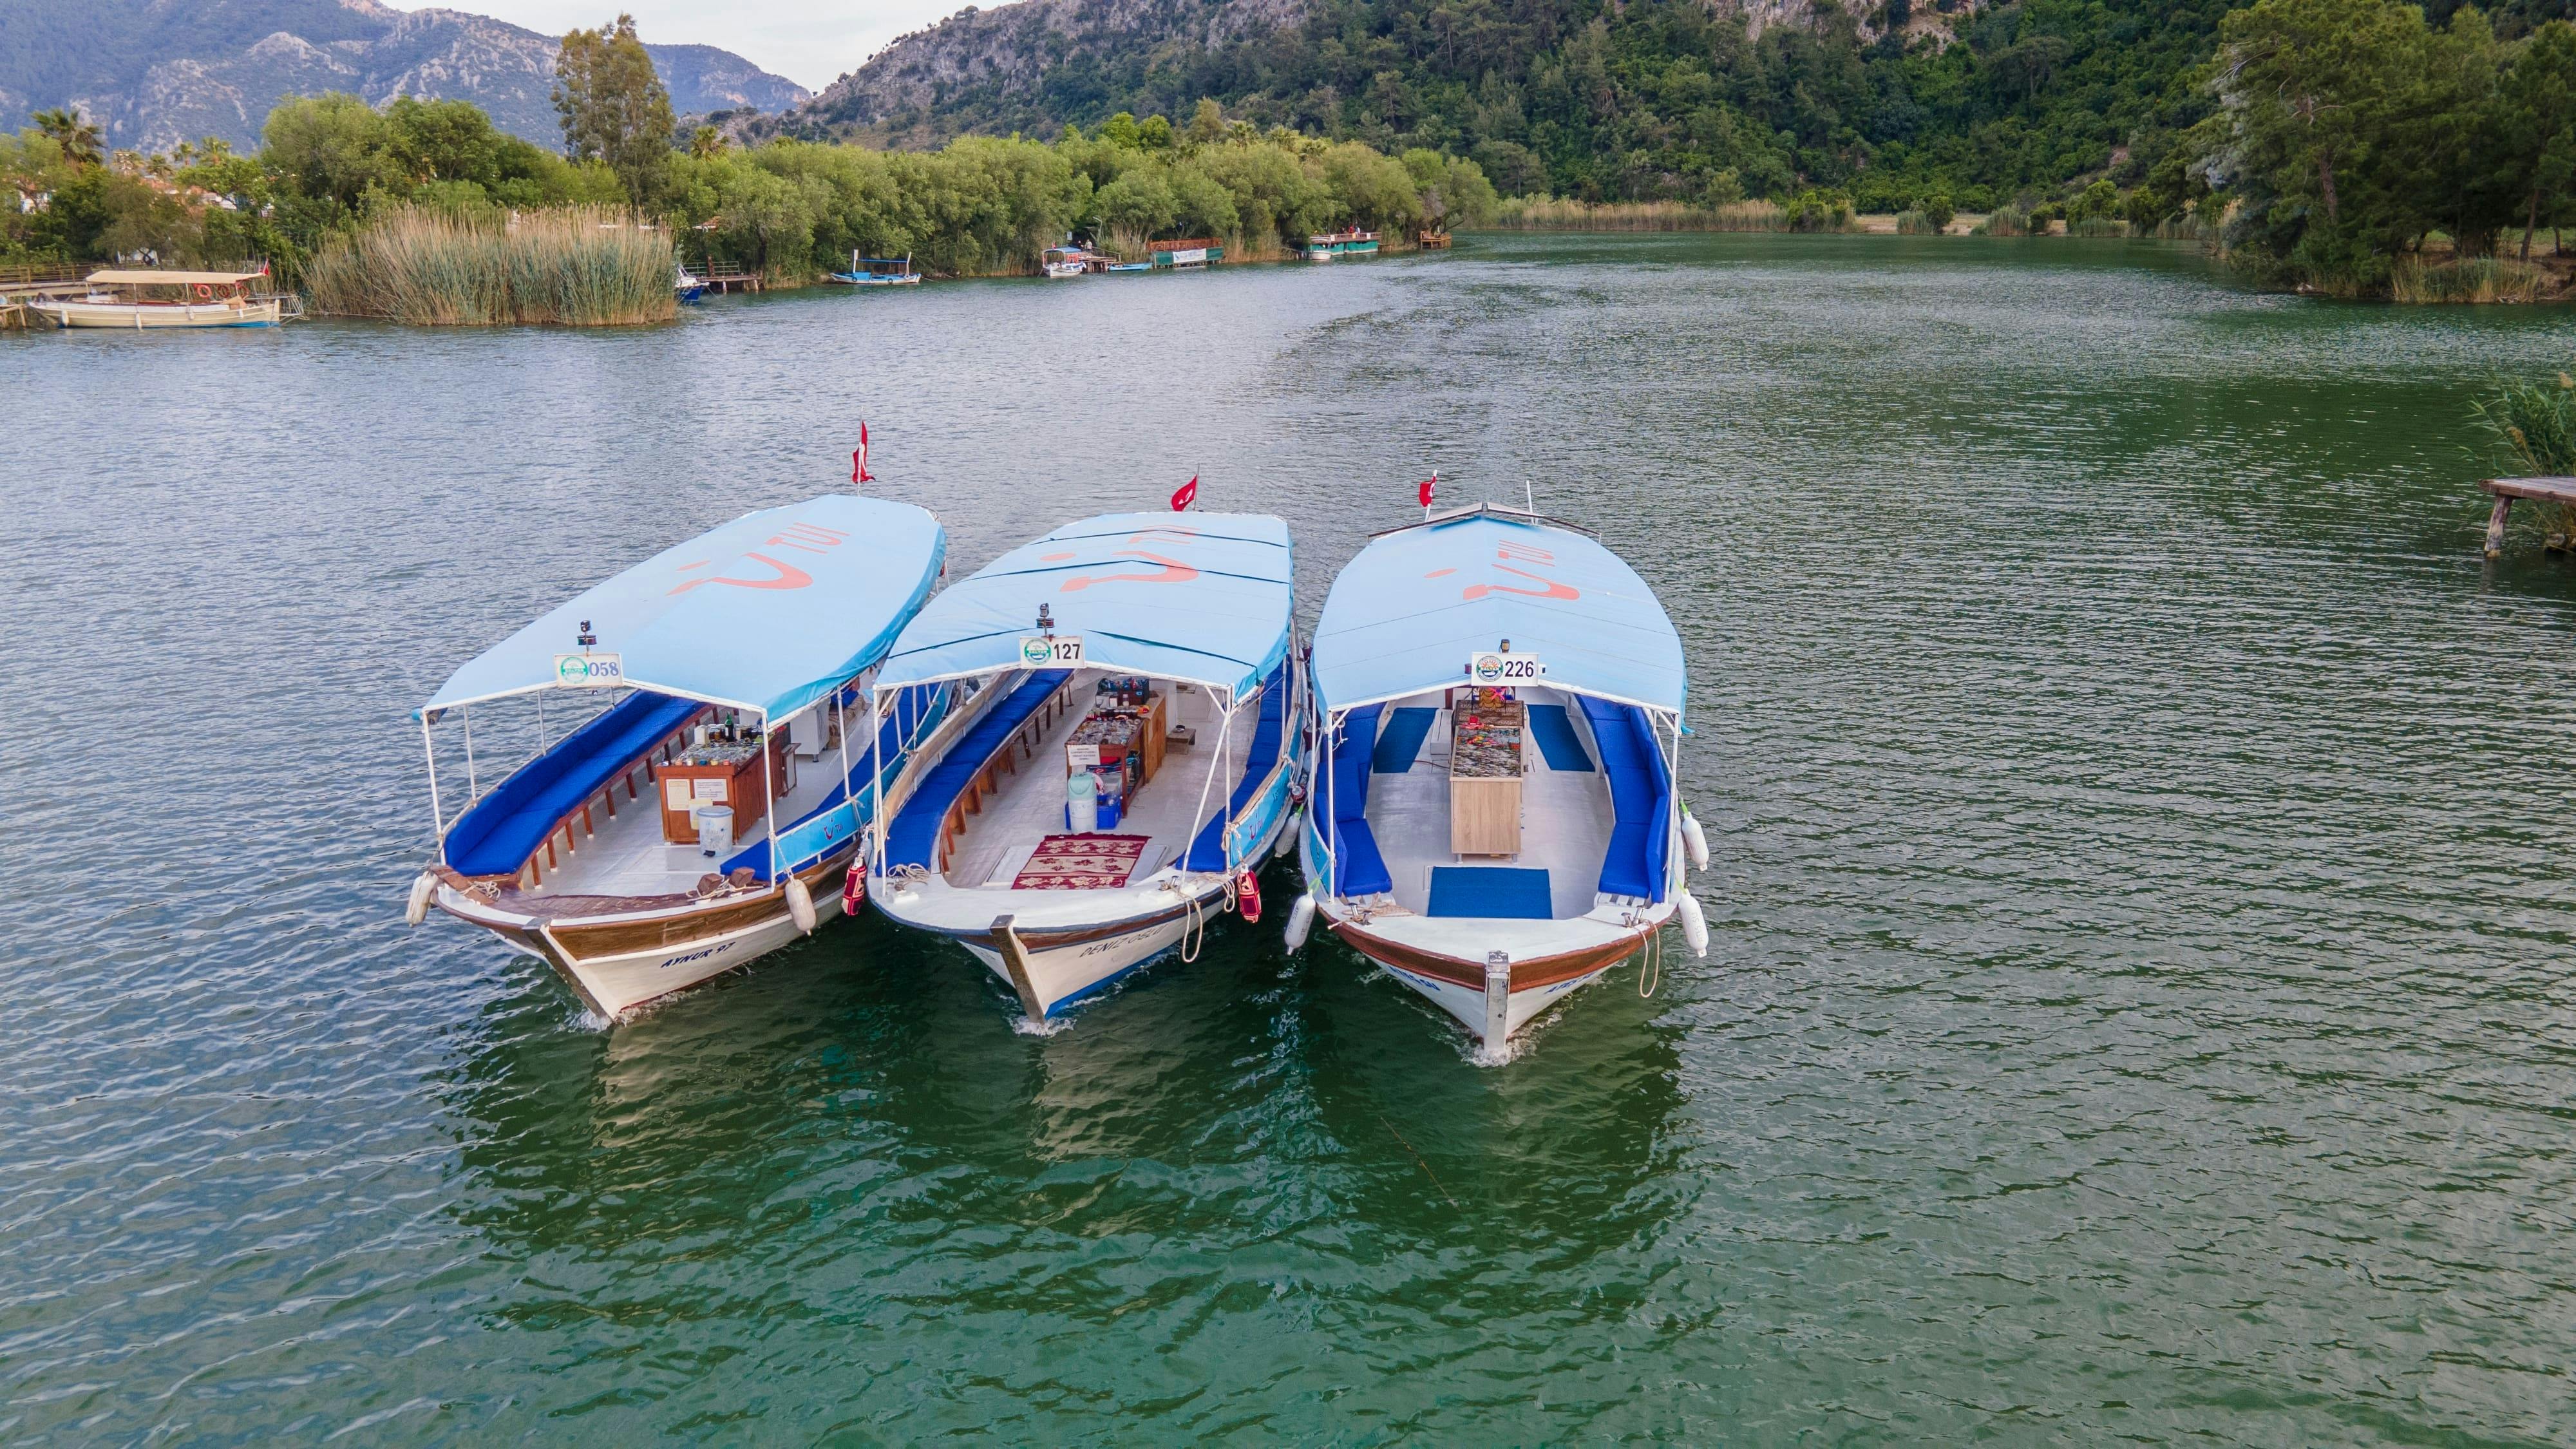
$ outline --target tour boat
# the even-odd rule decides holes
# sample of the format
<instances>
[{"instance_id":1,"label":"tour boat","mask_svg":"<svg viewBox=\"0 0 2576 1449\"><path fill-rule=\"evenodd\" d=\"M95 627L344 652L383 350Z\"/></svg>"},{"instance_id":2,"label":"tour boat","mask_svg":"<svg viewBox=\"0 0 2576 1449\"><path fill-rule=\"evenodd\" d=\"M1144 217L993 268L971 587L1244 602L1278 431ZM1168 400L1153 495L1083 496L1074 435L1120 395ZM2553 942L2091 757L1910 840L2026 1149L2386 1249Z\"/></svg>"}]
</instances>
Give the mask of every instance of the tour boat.
<instances>
[{"instance_id":1,"label":"tour boat","mask_svg":"<svg viewBox=\"0 0 2576 1449\"><path fill-rule=\"evenodd\" d=\"M1104 270L1109 273L1140 273L1149 272L1154 269L1152 262L1118 262L1107 264Z\"/></svg>"},{"instance_id":2,"label":"tour boat","mask_svg":"<svg viewBox=\"0 0 2576 1449\"><path fill-rule=\"evenodd\" d=\"M1317 626L1310 667L1319 738L1309 763L1308 822L1299 842L1310 894L1293 903L1287 933L1293 951L1318 913L1333 934L1462 1021L1491 1054L1540 1012L1645 948L1678 912L1691 949L1705 955L1705 919L1685 886L1684 857L1704 868L1706 839L1675 793L1686 679L1681 643L1663 608L1636 572L1581 529L1533 513L1484 504L1377 535L1335 579Z\"/></svg>"},{"instance_id":3,"label":"tour boat","mask_svg":"<svg viewBox=\"0 0 2576 1449\"><path fill-rule=\"evenodd\" d=\"M1222 262L1224 255L1223 246L1214 238L1156 241L1148 243L1148 266L1154 268L1200 269Z\"/></svg>"},{"instance_id":4,"label":"tour boat","mask_svg":"<svg viewBox=\"0 0 2576 1449\"><path fill-rule=\"evenodd\" d=\"M249 284L268 280L267 272L232 272L105 269L91 273L86 280L91 292L79 298L29 298L29 310L60 328L139 330L162 328L226 328L273 326L302 314L292 296L252 295Z\"/></svg>"},{"instance_id":5,"label":"tour boat","mask_svg":"<svg viewBox=\"0 0 2576 1449\"><path fill-rule=\"evenodd\" d=\"M701 300L707 287L706 280L691 274L682 263L676 270L674 288L677 301L683 303L694 303Z\"/></svg>"},{"instance_id":6,"label":"tour boat","mask_svg":"<svg viewBox=\"0 0 2576 1449\"><path fill-rule=\"evenodd\" d=\"M918 507L872 498L829 495L752 513L652 557L561 605L457 670L419 711L438 843L435 858L414 883L408 916L417 925L432 904L549 961L598 1014L615 1020L793 941L851 905L833 887L858 851L884 788L943 717L944 688L873 691L874 670L941 577L946 537L936 518ZM541 749L486 788L492 723L478 761L474 727L500 701L535 695ZM462 725L466 804L451 815L442 796L434 726L450 718ZM556 717L588 715L558 735L544 730L549 701Z\"/></svg>"},{"instance_id":7,"label":"tour boat","mask_svg":"<svg viewBox=\"0 0 2576 1449\"><path fill-rule=\"evenodd\" d=\"M1274 849L1284 852L1291 797L1303 755L1301 663L1296 659L1290 536L1275 516L1137 512L1096 517L1057 529L946 589L905 628L874 680L878 692L946 687L959 691L946 719L895 784L877 821L866 895L895 922L953 938L1009 985L1032 1023L1057 1015L1174 947L1192 959L1211 920L1231 907L1256 915L1252 875Z\"/></svg>"},{"instance_id":8,"label":"tour boat","mask_svg":"<svg viewBox=\"0 0 2576 1449\"><path fill-rule=\"evenodd\" d=\"M1067 279L1083 276L1094 269L1094 258L1087 250L1075 247L1055 247L1044 250L1041 260L1044 275L1050 279Z\"/></svg>"},{"instance_id":9,"label":"tour boat","mask_svg":"<svg viewBox=\"0 0 2576 1449\"><path fill-rule=\"evenodd\" d=\"M923 279L912 267L910 255L898 259L862 257L854 250L849 272L826 274L824 281L836 284L862 286L896 286L917 284Z\"/></svg>"},{"instance_id":10,"label":"tour boat","mask_svg":"<svg viewBox=\"0 0 2576 1449\"><path fill-rule=\"evenodd\" d=\"M1380 234L1353 227L1345 231L1310 235L1299 249L1309 261L1328 261L1337 257L1376 254L1380 246Z\"/></svg>"}]
</instances>

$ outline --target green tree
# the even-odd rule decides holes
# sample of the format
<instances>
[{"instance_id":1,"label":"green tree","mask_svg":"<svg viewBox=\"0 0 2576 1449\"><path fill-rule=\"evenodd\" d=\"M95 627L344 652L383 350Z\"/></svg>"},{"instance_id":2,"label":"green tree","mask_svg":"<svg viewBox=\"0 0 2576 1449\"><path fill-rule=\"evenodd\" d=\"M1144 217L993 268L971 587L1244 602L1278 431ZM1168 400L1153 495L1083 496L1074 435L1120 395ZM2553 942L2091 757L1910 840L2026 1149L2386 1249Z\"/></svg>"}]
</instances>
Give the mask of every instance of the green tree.
<instances>
[{"instance_id":1,"label":"green tree","mask_svg":"<svg viewBox=\"0 0 2576 1449\"><path fill-rule=\"evenodd\" d=\"M552 98L561 120L567 155L575 161L602 160L616 173L636 205L650 205L661 197L669 167L675 123L667 92L637 34L633 16L621 13L610 26L567 32L561 43Z\"/></svg>"},{"instance_id":2,"label":"green tree","mask_svg":"<svg viewBox=\"0 0 2576 1449\"><path fill-rule=\"evenodd\" d=\"M2504 159L2520 182L2523 229L2520 256L2528 261L2532 237L2544 218L2554 218L2576 185L2576 25L2557 19L2539 27L2523 44L2501 86L2499 144Z\"/></svg>"},{"instance_id":3,"label":"green tree","mask_svg":"<svg viewBox=\"0 0 2576 1449\"><path fill-rule=\"evenodd\" d=\"M395 153L396 139L391 124L357 95L334 92L315 97L289 97L270 112L263 130L263 161L296 193L347 210L357 209L370 190L408 195L413 177Z\"/></svg>"},{"instance_id":4,"label":"green tree","mask_svg":"<svg viewBox=\"0 0 2576 1449\"><path fill-rule=\"evenodd\" d=\"M75 166L103 164L103 140L100 128L69 107L36 111L31 117L37 131L58 145L65 160Z\"/></svg>"}]
</instances>

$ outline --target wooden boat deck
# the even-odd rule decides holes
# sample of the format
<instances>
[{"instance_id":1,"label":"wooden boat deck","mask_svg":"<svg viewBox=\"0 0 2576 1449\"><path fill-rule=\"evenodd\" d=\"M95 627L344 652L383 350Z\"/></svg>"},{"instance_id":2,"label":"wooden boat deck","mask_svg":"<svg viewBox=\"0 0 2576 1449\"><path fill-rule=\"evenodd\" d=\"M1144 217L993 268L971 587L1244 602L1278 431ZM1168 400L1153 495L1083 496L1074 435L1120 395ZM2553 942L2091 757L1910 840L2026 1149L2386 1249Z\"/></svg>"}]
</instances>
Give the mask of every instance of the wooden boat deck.
<instances>
[{"instance_id":1,"label":"wooden boat deck","mask_svg":"<svg viewBox=\"0 0 2576 1449\"><path fill-rule=\"evenodd\" d=\"M766 839L769 825L781 819L794 823L816 808L830 792L839 763L838 750L828 750L818 759L796 761L796 786L784 799L773 802L769 816L716 858L703 855L695 844L667 844L662 838L658 801L648 792L632 802L621 799L614 819L600 819L594 810L595 835L574 829L574 848L529 896L539 899L586 896L627 898L681 895L693 890L699 880L752 844Z\"/></svg>"},{"instance_id":2,"label":"wooden boat deck","mask_svg":"<svg viewBox=\"0 0 2576 1449\"><path fill-rule=\"evenodd\" d=\"M1366 815L1392 879L1396 903L1415 914L1428 914L1432 868L1441 865L1491 866L1548 871L1552 914L1561 921L1591 912L1615 820L1607 776L1598 770L1596 746L1584 740L1597 765L1591 772L1552 770L1534 740L1524 744L1522 852L1514 857L1461 857L1451 852L1449 781L1451 719L1442 711L1407 773L1371 775ZM1530 704L1568 704L1557 690L1529 689L1522 696ZM1387 708L1439 706L1442 693L1430 692L1391 703Z\"/></svg>"},{"instance_id":3,"label":"wooden boat deck","mask_svg":"<svg viewBox=\"0 0 2576 1449\"><path fill-rule=\"evenodd\" d=\"M1051 727L1015 773L1003 773L995 793L966 818L966 830L955 847L945 879L959 889L1009 890L1033 851L1047 836L1065 833L1065 747L1080 722L1099 671L1079 675L1068 687L1081 691L1078 704ZM1194 727L1198 739L1190 749L1168 748L1158 774L1137 792L1113 833L1150 837L1130 879L1131 888L1169 864L1185 850L1201 816L1202 789L1221 761L1218 711L1206 690L1193 686L1185 694L1166 682L1166 724ZM1231 797L1257 717L1257 699L1238 704L1230 766L1236 775L1205 789L1205 809L1220 810Z\"/></svg>"}]
</instances>

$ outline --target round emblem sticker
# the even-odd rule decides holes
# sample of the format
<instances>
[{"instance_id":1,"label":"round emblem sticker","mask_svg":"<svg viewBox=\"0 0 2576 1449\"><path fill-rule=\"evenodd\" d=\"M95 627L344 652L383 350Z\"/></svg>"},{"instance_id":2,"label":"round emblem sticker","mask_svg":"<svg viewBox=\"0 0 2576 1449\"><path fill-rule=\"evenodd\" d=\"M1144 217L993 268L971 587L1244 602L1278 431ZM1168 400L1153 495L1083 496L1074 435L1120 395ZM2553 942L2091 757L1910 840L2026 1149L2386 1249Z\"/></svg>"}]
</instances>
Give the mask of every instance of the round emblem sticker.
<instances>
[{"instance_id":1,"label":"round emblem sticker","mask_svg":"<svg viewBox=\"0 0 2576 1449\"><path fill-rule=\"evenodd\" d=\"M1496 654L1480 654L1473 661L1474 678L1480 683L1491 685L1499 682L1504 675L1500 656Z\"/></svg>"},{"instance_id":2,"label":"round emblem sticker","mask_svg":"<svg viewBox=\"0 0 2576 1449\"><path fill-rule=\"evenodd\" d=\"M1053 650L1050 641L1042 638L1028 638L1023 641L1023 654L1024 662L1033 667L1043 666L1050 662Z\"/></svg>"},{"instance_id":3,"label":"round emblem sticker","mask_svg":"<svg viewBox=\"0 0 2576 1449\"><path fill-rule=\"evenodd\" d=\"M577 685L586 682L590 670L585 660L577 656L563 656L558 659L558 680L560 684Z\"/></svg>"}]
</instances>

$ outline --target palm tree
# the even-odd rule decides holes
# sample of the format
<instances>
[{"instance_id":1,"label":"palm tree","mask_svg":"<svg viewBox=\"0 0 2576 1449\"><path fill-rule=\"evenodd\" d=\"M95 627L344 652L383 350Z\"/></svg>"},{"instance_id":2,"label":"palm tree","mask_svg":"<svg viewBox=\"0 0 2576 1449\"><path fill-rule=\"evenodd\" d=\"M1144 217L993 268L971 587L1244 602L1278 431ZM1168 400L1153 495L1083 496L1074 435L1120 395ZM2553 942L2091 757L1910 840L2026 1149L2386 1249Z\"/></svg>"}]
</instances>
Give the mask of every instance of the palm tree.
<instances>
[{"instance_id":1,"label":"palm tree","mask_svg":"<svg viewBox=\"0 0 2576 1449\"><path fill-rule=\"evenodd\" d=\"M96 165L103 159L103 137L99 128L68 107L35 112L32 118L38 130L61 145L67 160L76 165Z\"/></svg>"}]
</instances>

